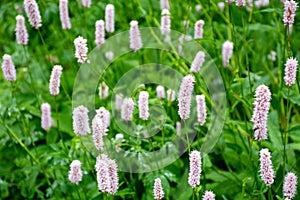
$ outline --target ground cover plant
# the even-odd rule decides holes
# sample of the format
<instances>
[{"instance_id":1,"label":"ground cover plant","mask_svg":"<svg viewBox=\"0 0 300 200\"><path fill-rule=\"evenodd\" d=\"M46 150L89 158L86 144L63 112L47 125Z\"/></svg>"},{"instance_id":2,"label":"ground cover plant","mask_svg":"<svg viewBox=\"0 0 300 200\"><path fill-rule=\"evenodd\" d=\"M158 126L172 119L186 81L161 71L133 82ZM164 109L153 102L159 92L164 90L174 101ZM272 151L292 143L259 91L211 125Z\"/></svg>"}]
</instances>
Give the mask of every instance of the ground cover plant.
<instances>
[{"instance_id":1,"label":"ground cover plant","mask_svg":"<svg viewBox=\"0 0 300 200\"><path fill-rule=\"evenodd\" d=\"M101 1L91 0L2 0L0 4L0 50L1 54L0 95L0 199L180 199L226 200L233 199L300 199L298 179L300 172L299 166L300 136L300 93L298 62L300 40L298 36L300 20L297 2L292 0L197 0L193 1L165 0L135 0L129 1L105 0Z\"/></svg>"}]
</instances>

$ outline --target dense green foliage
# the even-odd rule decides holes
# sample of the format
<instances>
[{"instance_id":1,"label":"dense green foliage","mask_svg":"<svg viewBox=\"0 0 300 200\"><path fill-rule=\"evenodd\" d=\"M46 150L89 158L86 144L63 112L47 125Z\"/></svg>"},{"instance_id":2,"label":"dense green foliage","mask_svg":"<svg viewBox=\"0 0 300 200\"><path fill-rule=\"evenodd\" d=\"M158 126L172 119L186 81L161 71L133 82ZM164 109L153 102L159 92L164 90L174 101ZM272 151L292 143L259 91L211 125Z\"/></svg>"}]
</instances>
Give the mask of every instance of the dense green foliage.
<instances>
[{"instance_id":1,"label":"dense green foliage","mask_svg":"<svg viewBox=\"0 0 300 200\"><path fill-rule=\"evenodd\" d=\"M300 90L298 69L296 84L290 88L286 87L283 80L285 60L290 56L300 58L299 51L300 40L298 36L300 20L298 12L291 36L286 34L286 28L282 22L283 4L279 1L271 1L267 8L249 10L226 4L224 12L220 12L216 0L179 1L173 0L171 4L171 29L193 36L195 22L200 19L204 19L204 39L198 40L218 67L224 82L227 96L226 121L217 143L209 154L203 158L201 184L193 191L187 182L189 169L188 150L175 162L163 169L147 173L133 173L119 172L120 185L114 199L153 199L153 184L156 177L161 177L166 199L200 199L205 190L212 190L216 195L216 199L283 199L282 187L284 175L291 170L300 178L300 112ZM2 0L0 4L0 55L10 54L17 69L17 81L13 83L6 81L1 72L0 83L0 199L101 199L107 196L98 191L95 173L95 154L91 153L74 133L72 126L72 94L75 78L80 65L74 56L74 39L79 35L87 38L89 51L95 48L95 21L104 18L105 6L109 3L114 4L116 13L115 20L115 33L106 35L107 38L129 29L130 20L139 20L139 27L159 27L161 12L159 0L139 0L127 1L109 0L99 1L93 0L90 8L85 8L77 1L68 1L72 27L70 31L62 30L59 17L58 0L38 0L43 25L38 31L31 27L24 10L22 0L14 1ZM110 88L114 88L121 76L139 64L150 62L162 62L178 70L183 76L190 73L182 66L187 63L170 53L161 57L160 52L143 49L136 54L130 53L119 58L106 72L103 79ZM261 83L269 86L272 94L271 107L268 119L268 139L261 142L254 141L251 117L253 112L254 92ZM163 129L165 142L159 133L150 140L137 141L124 133L126 141L124 146L137 147L148 150L158 149L176 134L175 125L179 119L177 100L171 104L164 102L168 116ZM259 152L261 148L270 148L276 179L270 189L261 181L259 174ZM19 13L25 17L29 38L29 46L18 45L15 38L15 18ZM62 64L61 93L55 98L49 94L49 77L54 64ZM41 116L40 105L44 102L51 104L54 125L48 132L41 129ZM83 179L79 185L72 184L68 179L69 164L75 159L82 161ZM222 45L227 39L234 42L234 54L227 69L222 67ZM198 135L191 145L192 149L200 149L210 121L202 127L198 127ZM112 118L107 137L114 143L115 134L121 132ZM154 104L157 100L155 91L156 85L149 84L146 88L150 95L150 102ZM111 92L106 100L96 99L96 107L104 106L110 111ZM275 62L267 58L272 49L278 54ZM287 159L284 165L284 140L287 135L286 154ZM195 9L197 3L203 6L200 14ZM196 84L194 93L202 93L200 86ZM190 23L187 28L183 26L182 20L186 20ZM211 106L208 100L208 117L211 112ZM94 110L89 113L91 120L95 113ZM137 103L138 97L137 93L134 97ZM295 199L300 198L298 193ZM135 116L138 112L136 107Z\"/></svg>"}]
</instances>

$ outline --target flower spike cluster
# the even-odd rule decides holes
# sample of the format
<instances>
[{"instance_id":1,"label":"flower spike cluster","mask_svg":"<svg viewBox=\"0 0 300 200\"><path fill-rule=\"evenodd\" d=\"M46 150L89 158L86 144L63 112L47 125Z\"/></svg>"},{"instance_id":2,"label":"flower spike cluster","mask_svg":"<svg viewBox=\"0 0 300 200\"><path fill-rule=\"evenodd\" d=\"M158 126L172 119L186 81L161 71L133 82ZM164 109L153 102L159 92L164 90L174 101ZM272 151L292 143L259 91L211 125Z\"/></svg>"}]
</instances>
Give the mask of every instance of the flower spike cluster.
<instances>
[{"instance_id":1,"label":"flower spike cluster","mask_svg":"<svg viewBox=\"0 0 300 200\"><path fill-rule=\"evenodd\" d=\"M154 196L154 199L159 200L163 199L164 195L163 189L162 187L161 180L160 178L156 178L154 184L153 192Z\"/></svg>"},{"instance_id":2,"label":"flower spike cluster","mask_svg":"<svg viewBox=\"0 0 300 200\"><path fill-rule=\"evenodd\" d=\"M254 136L255 140L259 141L267 139L267 120L268 114L270 107L271 93L268 87L264 85L261 85L257 87L255 94L254 110L253 115L251 121L254 122L253 131L254 129Z\"/></svg>"},{"instance_id":3,"label":"flower spike cluster","mask_svg":"<svg viewBox=\"0 0 300 200\"><path fill-rule=\"evenodd\" d=\"M110 159L107 155L101 154L101 155L97 157L97 159L95 167L97 174L98 189L102 192L107 192L113 195L117 192L119 182L118 173L118 167L116 161L112 159Z\"/></svg>"},{"instance_id":4,"label":"flower spike cluster","mask_svg":"<svg viewBox=\"0 0 300 200\"><path fill-rule=\"evenodd\" d=\"M183 79L180 87L178 100L179 104L178 103L179 108L178 112L180 116L181 119L185 120L189 118L190 116L190 111L192 96L194 85L195 79L192 75L188 75L183 78Z\"/></svg>"},{"instance_id":5,"label":"flower spike cluster","mask_svg":"<svg viewBox=\"0 0 300 200\"><path fill-rule=\"evenodd\" d=\"M272 165L271 157L270 153L268 149L262 149L260 152L260 174L261 178L267 186L270 186L274 181L274 171Z\"/></svg>"},{"instance_id":6,"label":"flower spike cluster","mask_svg":"<svg viewBox=\"0 0 300 200\"><path fill-rule=\"evenodd\" d=\"M201 160L201 156L199 151L193 150L190 154L190 159L189 157L190 163L190 168L188 182L191 187L194 188L198 185L200 184L201 164L202 166Z\"/></svg>"},{"instance_id":7,"label":"flower spike cluster","mask_svg":"<svg viewBox=\"0 0 300 200\"><path fill-rule=\"evenodd\" d=\"M16 18L17 24L16 22L16 27L15 31L16 33L16 37L17 43L23 45L27 45L28 41L28 34L25 24L25 20L23 16L22 15L18 15Z\"/></svg>"}]
</instances>

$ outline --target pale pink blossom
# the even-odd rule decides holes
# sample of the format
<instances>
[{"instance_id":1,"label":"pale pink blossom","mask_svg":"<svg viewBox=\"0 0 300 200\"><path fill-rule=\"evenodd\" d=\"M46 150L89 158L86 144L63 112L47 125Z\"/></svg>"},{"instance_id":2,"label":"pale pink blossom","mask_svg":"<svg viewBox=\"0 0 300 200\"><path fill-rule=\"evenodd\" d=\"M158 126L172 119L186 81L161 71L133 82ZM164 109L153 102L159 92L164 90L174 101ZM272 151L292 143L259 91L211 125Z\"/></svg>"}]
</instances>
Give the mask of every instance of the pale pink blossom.
<instances>
[{"instance_id":1,"label":"pale pink blossom","mask_svg":"<svg viewBox=\"0 0 300 200\"><path fill-rule=\"evenodd\" d=\"M284 179L283 191L284 197L287 199L285 200L290 200L294 198L296 194L297 188L297 177L294 173L290 172L288 173L287 174Z\"/></svg>"},{"instance_id":2,"label":"pale pink blossom","mask_svg":"<svg viewBox=\"0 0 300 200\"><path fill-rule=\"evenodd\" d=\"M60 78L62 73L62 69L64 69L59 65L55 65L52 70L51 76L50 78L50 82L49 86L50 92L51 95L56 96L59 94L60 90L59 91L60 83Z\"/></svg>"},{"instance_id":3,"label":"pale pink blossom","mask_svg":"<svg viewBox=\"0 0 300 200\"><path fill-rule=\"evenodd\" d=\"M190 115L190 111L192 96L194 85L195 79L192 75L188 75L184 77L180 86L178 101L178 108L179 106L178 112L180 116L180 118L184 120L188 119Z\"/></svg>"},{"instance_id":4,"label":"pale pink blossom","mask_svg":"<svg viewBox=\"0 0 300 200\"><path fill-rule=\"evenodd\" d=\"M162 186L161 180L160 178L156 178L155 180L153 189L154 199L159 200L163 199L164 195L164 192Z\"/></svg>"},{"instance_id":5,"label":"pale pink blossom","mask_svg":"<svg viewBox=\"0 0 300 200\"><path fill-rule=\"evenodd\" d=\"M234 2L236 0L226 0L226 2L230 4Z\"/></svg>"},{"instance_id":6,"label":"pale pink blossom","mask_svg":"<svg viewBox=\"0 0 300 200\"><path fill-rule=\"evenodd\" d=\"M115 14L115 9L113 4L108 4L105 9L105 19L106 31L109 33L113 33L115 31L114 22L115 18L114 20Z\"/></svg>"},{"instance_id":7,"label":"pale pink blossom","mask_svg":"<svg viewBox=\"0 0 300 200\"><path fill-rule=\"evenodd\" d=\"M110 180L108 167L107 162L108 158L107 156L102 154L103 155L98 156L97 159L95 166L96 174L97 176L98 190L105 193L110 191Z\"/></svg>"},{"instance_id":8,"label":"pale pink blossom","mask_svg":"<svg viewBox=\"0 0 300 200\"><path fill-rule=\"evenodd\" d=\"M109 51L105 53L105 58L109 60L110 61L112 61L114 58L114 53L111 51Z\"/></svg>"},{"instance_id":9,"label":"pale pink blossom","mask_svg":"<svg viewBox=\"0 0 300 200\"><path fill-rule=\"evenodd\" d=\"M149 117L149 111L148 100L149 96L148 92L144 91L141 91L139 95L139 103L138 101L139 109L139 117L144 120L147 120Z\"/></svg>"},{"instance_id":10,"label":"pale pink blossom","mask_svg":"<svg viewBox=\"0 0 300 200\"><path fill-rule=\"evenodd\" d=\"M105 128L108 128L110 124L110 112L103 107L100 107L100 108L96 110L96 115L104 124Z\"/></svg>"},{"instance_id":11,"label":"pale pink blossom","mask_svg":"<svg viewBox=\"0 0 300 200\"><path fill-rule=\"evenodd\" d=\"M168 89L167 92L167 100L171 102L175 101L176 97L176 92L174 90L170 89Z\"/></svg>"},{"instance_id":12,"label":"pale pink blossom","mask_svg":"<svg viewBox=\"0 0 300 200\"><path fill-rule=\"evenodd\" d=\"M18 15L16 18L17 23L16 24L16 28L15 30L17 43L23 45L27 45L28 41L28 34L25 24L25 20L23 16L22 15Z\"/></svg>"},{"instance_id":13,"label":"pale pink blossom","mask_svg":"<svg viewBox=\"0 0 300 200\"><path fill-rule=\"evenodd\" d=\"M286 0L284 3L284 10L283 21L285 25L290 25L294 23L294 19L296 14L295 15L297 8L298 10L298 3L293 0Z\"/></svg>"},{"instance_id":14,"label":"pale pink blossom","mask_svg":"<svg viewBox=\"0 0 300 200\"><path fill-rule=\"evenodd\" d=\"M271 51L268 55L268 59L272 61L276 61L276 52L275 51Z\"/></svg>"},{"instance_id":15,"label":"pale pink blossom","mask_svg":"<svg viewBox=\"0 0 300 200\"><path fill-rule=\"evenodd\" d=\"M198 72L203 65L203 64L205 61L205 53L203 51L199 51L196 55L191 65L190 71L193 72Z\"/></svg>"},{"instance_id":16,"label":"pale pink blossom","mask_svg":"<svg viewBox=\"0 0 300 200\"><path fill-rule=\"evenodd\" d=\"M170 8L169 1L167 0L160 0L160 4L161 10L166 9L170 10Z\"/></svg>"},{"instance_id":17,"label":"pale pink blossom","mask_svg":"<svg viewBox=\"0 0 300 200\"><path fill-rule=\"evenodd\" d=\"M120 142L124 139L124 135L120 133L118 133L117 135L116 133L115 140L116 141L119 143L117 144L115 150L116 148L116 152L120 152L121 150L121 144L118 142Z\"/></svg>"},{"instance_id":18,"label":"pale pink blossom","mask_svg":"<svg viewBox=\"0 0 300 200\"><path fill-rule=\"evenodd\" d=\"M236 6L242 7L246 5L246 1L244 0L236 0Z\"/></svg>"},{"instance_id":19,"label":"pale pink blossom","mask_svg":"<svg viewBox=\"0 0 300 200\"><path fill-rule=\"evenodd\" d=\"M89 121L88 112L89 112L87 108L81 105L81 106L76 107L73 111L73 129L75 134L79 136L84 136L90 133L91 131L89 125Z\"/></svg>"},{"instance_id":20,"label":"pale pink blossom","mask_svg":"<svg viewBox=\"0 0 300 200\"><path fill-rule=\"evenodd\" d=\"M36 29L40 28L42 26L42 22L40 13L37 2L34 0L24 0L24 5L26 13L28 17L30 23L32 27L34 27Z\"/></svg>"},{"instance_id":21,"label":"pale pink blossom","mask_svg":"<svg viewBox=\"0 0 300 200\"><path fill-rule=\"evenodd\" d=\"M194 39L199 39L203 38L203 27L205 23L204 20L199 20L195 23L194 30Z\"/></svg>"},{"instance_id":22,"label":"pale pink blossom","mask_svg":"<svg viewBox=\"0 0 300 200\"><path fill-rule=\"evenodd\" d=\"M107 192L113 195L117 192L119 182L118 173L118 167L116 161L103 154L101 154L101 155L97 157L97 159L95 167L97 174L98 189L102 192Z\"/></svg>"},{"instance_id":23,"label":"pale pink blossom","mask_svg":"<svg viewBox=\"0 0 300 200\"><path fill-rule=\"evenodd\" d=\"M205 191L204 196L203 194L202 200L215 200L215 194L211 191Z\"/></svg>"},{"instance_id":24,"label":"pale pink blossom","mask_svg":"<svg viewBox=\"0 0 300 200\"><path fill-rule=\"evenodd\" d=\"M98 47L99 47L103 44L105 43L105 27L104 29L105 22L102 20L97 20L95 24L95 42L97 46Z\"/></svg>"},{"instance_id":25,"label":"pale pink blossom","mask_svg":"<svg viewBox=\"0 0 300 200\"><path fill-rule=\"evenodd\" d=\"M267 186L269 186L274 183L274 172L271 159L271 155L268 149L262 149L260 152L260 176L261 178Z\"/></svg>"},{"instance_id":26,"label":"pale pink blossom","mask_svg":"<svg viewBox=\"0 0 300 200\"><path fill-rule=\"evenodd\" d=\"M102 99L106 99L108 96L109 89L105 82L102 82L99 86L98 91L99 89L99 98Z\"/></svg>"},{"instance_id":27,"label":"pale pink blossom","mask_svg":"<svg viewBox=\"0 0 300 200\"><path fill-rule=\"evenodd\" d=\"M195 8L198 13L201 13L202 9L202 6L199 4L197 4Z\"/></svg>"},{"instance_id":28,"label":"pale pink blossom","mask_svg":"<svg viewBox=\"0 0 300 200\"><path fill-rule=\"evenodd\" d=\"M115 99L115 109L117 110L121 110L122 105L123 101L123 97L122 94L116 94Z\"/></svg>"},{"instance_id":29,"label":"pale pink blossom","mask_svg":"<svg viewBox=\"0 0 300 200\"><path fill-rule=\"evenodd\" d=\"M10 55L6 54L3 56L2 69L4 76L4 78L9 81L12 82L16 80L16 70L14 64Z\"/></svg>"},{"instance_id":30,"label":"pale pink blossom","mask_svg":"<svg viewBox=\"0 0 300 200\"><path fill-rule=\"evenodd\" d=\"M223 67L227 67L229 63L229 61L232 56L233 50L233 43L229 41L227 41L223 43L222 50L222 51Z\"/></svg>"},{"instance_id":31,"label":"pale pink blossom","mask_svg":"<svg viewBox=\"0 0 300 200\"><path fill-rule=\"evenodd\" d=\"M143 46L142 41L140 34L140 32L138 26L138 22L133 20L133 21L130 22L130 30L129 34L130 38L130 48L134 50L135 52L139 50Z\"/></svg>"},{"instance_id":32,"label":"pale pink blossom","mask_svg":"<svg viewBox=\"0 0 300 200\"><path fill-rule=\"evenodd\" d=\"M221 12L224 12L225 4L224 2L218 2L218 6Z\"/></svg>"},{"instance_id":33,"label":"pale pink blossom","mask_svg":"<svg viewBox=\"0 0 300 200\"><path fill-rule=\"evenodd\" d=\"M103 137L104 134L106 134L107 129L105 129L102 122L97 118L95 118L94 120L93 118L92 125L93 138L94 144L95 146L98 151L102 151L104 146Z\"/></svg>"},{"instance_id":34,"label":"pale pink blossom","mask_svg":"<svg viewBox=\"0 0 300 200\"><path fill-rule=\"evenodd\" d=\"M161 31L162 35L168 35L170 32L171 28L171 24L170 13L168 9L163 9L161 18Z\"/></svg>"},{"instance_id":35,"label":"pale pink blossom","mask_svg":"<svg viewBox=\"0 0 300 200\"><path fill-rule=\"evenodd\" d=\"M121 118L126 121L131 121L133 113L134 105L134 101L130 98L125 98L123 101L121 109Z\"/></svg>"},{"instance_id":36,"label":"pale pink blossom","mask_svg":"<svg viewBox=\"0 0 300 200\"><path fill-rule=\"evenodd\" d=\"M285 73L284 80L287 86L289 87L293 85L294 84L295 84L297 72L298 62L296 58L290 57L292 58L288 58L285 65Z\"/></svg>"},{"instance_id":37,"label":"pale pink blossom","mask_svg":"<svg viewBox=\"0 0 300 200\"><path fill-rule=\"evenodd\" d=\"M118 188L119 181L118 174L118 167L116 161L112 159L108 159L107 163L108 165L108 173L110 180L110 186L109 193L113 195L117 192Z\"/></svg>"},{"instance_id":38,"label":"pale pink blossom","mask_svg":"<svg viewBox=\"0 0 300 200\"><path fill-rule=\"evenodd\" d=\"M159 99L164 99L165 97L165 91L164 86L160 85L156 87L156 94Z\"/></svg>"},{"instance_id":39,"label":"pale pink blossom","mask_svg":"<svg viewBox=\"0 0 300 200\"><path fill-rule=\"evenodd\" d=\"M201 126L204 125L204 124L206 120L206 109L205 96L203 95L196 95L197 111L197 113L198 121Z\"/></svg>"},{"instance_id":40,"label":"pale pink blossom","mask_svg":"<svg viewBox=\"0 0 300 200\"><path fill-rule=\"evenodd\" d=\"M257 87L255 94L254 110L253 115L251 121L254 122L253 131L254 129L254 136L255 140L259 141L267 139L267 120L268 114L270 107L271 93L268 87L264 85L261 85Z\"/></svg>"},{"instance_id":41,"label":"pale pink blossom","mask_svg":"<svg viewBox=\"0 0 300 200\"><path fill-rule=\"evenodd\" d=\"M68 0L60 0L59 5L60 18L62 26L62 28L67 30L70 29L71 29L71 24L69 16L68 7Z\"/></svg>"},{"instance_id":42,"label":"pale pink blossom","mask_svg":"<svg viewBox=\"0 0 300 200\"><path fill-rule=\"evenodd\" d=\"M71 182L77 185L78 185L81 180L82 180L82 176L81 163L79 160L74 160L70 165L70 169L68 177Z\"/></svg>"},{"instance_id":43,"label":"pale pink blossom","mask_svg":"<svg viewBox=\"0 0 300 200\"><path fill-rule=\"evenodd\" d=\"M41 127L45 130L49 130L51 128L52 124L51 113L51 109L50 104L46 103L43 103L41 106L41 113L42 111L41 120Z\"/></svg>"},{"instance_id":44,"label":"pale pink blossom","mask_svg":"<svg viewBox=\"0 0 300 200\"><path fill-rule=\"evenodd\" d=\"M82 5L87 8L89 8L91 5L91 0L81 0Z\"/></svg>"},{"instance_id":45,"label":"pale pink blossom","mask_svg":"<svg viewBox=\"0 0 300 200\"><path fill-rule=\"evenodd\" d=\"M78 59L77 62L82 63L84 63L88 61L87 56L88 50L87 43L87 39L82 38L84 37L79 36L74 40L75 50L75 57Z\"/></svg>"},{"instance_id":46,"label":"pale pink blossom","mask_svg":"<svg viewBox=\"0 0 300 200\"><path fill-rule=\"evenodd\" d=\"M193 150L190 154L190 159L189 157L190 163L190 168L188 180L189 185L193 188L200 184L201 164L202 166L201 160L201 156L199 151Z\"/></svg>"}]
</instances>

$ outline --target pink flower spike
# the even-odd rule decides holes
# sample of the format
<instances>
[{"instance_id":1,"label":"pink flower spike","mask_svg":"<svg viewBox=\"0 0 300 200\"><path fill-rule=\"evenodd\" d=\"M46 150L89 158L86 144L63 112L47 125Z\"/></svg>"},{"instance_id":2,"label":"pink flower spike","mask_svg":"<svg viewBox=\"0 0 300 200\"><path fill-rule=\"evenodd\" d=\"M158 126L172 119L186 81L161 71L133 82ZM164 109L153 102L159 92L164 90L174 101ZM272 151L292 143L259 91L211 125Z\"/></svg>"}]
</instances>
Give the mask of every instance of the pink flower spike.
<instances>
[{"instance_id":1,"label":"pink flower spike","mask_svg":"<svg viewBox=\"0 0 300 200\"><path fill-rule=\"evenodd\" d=\"M220 2L219 1L218 6L221 12L224 12L225 4L224 2Z\"/></svg>"},{"instance_id":2,"label":"pink flower spike","mask_svg":"<svg viewBox=\"0 0 300 200\"><path fill-rule=\"evenodd\" d=\"M102 192L107 192L113 195L117 192L119 182L118 173L118 167L116 161L112 159L110 159L107 155L101 154L101 155L97 157L97 159L95 167L97 174L98 189Z\"/></svg>"},{"instance_id":3,"label":"pink flower spike","mask_svg":"<svg viewBox=\"0 0 300 200\"><path fill-rule=\"evenodd\" d=\"M244 0L236 0L236 6L242 7L246 5L246 1Z\"/></svg>"},{"instance_id":4,"label":"pink flower spike","mask_svg":"<svg viewBox=\"0 0 300 200\"><path fill-rule=\"evenodd\" d=\"M163 9L161 19L161 31L162 35L168 35L170 32L171 28L171 24L170 13L168 9Z\"/></svg>"},{"instance_id":5,"label":"pink flower spike","mask_svg":"<svg viewBox=\"0 0 300 200\"><path fill-rule=\"evenodd\" d=\"M88 50L87 43L87 39L82 38L84 37L79 36L74 40L75 50L75 56L78 60L76 61L79 63L84 63L88 62L87 55Z\"/></svg>"},{"instance_id":6,"label":"pink flower spike","mask_svg":"<svg viewBox=\"0 0 300 200\"><path fill-rule=\"evenodd\" d=\"M105 15L106 31L109 33L113 33L115 30L114 23L115 9L113 4L108 4L105 9Z\"/></svg>"},{"instance_id":7,"label":"pink flower spike","mask_svg":"<svg viewBox=\"0 0 300 200\"><path fill-rule=\"evenodd\" d=\"M161 180L160 178L156 178L154 184L153 192L154 196L154 199L159 200L163 199L164 195L163 189L162 187Z\"/></svg>"},{"instance_id":8,"label":"pink flower spike","mask_svg":"<svg viewBox=\"0 0 300 200\"><path fill-rule=\"evenodd\" d=\"M202 200L215 200L215 194L213 192L209 191L205 191L204 196L203 194Z\"/></svg>"},{"instance_id":9,"label":"pink flower spike","mask_svg":"<svg viewBox=\"0 0 300 200\"><path fill-rule=\"evenodd\" d=\"M170 89L168 89L167 92L167 100L171 102L175 101L176 97L176 92L174 90Z\"/></svg>"},{"instance_id":10,"label":"pink flower spike","mask_svg":"<svg viewBox=\"0 0 300 200\"><path fill-rule=\"evenodd\" d=\"M42 26L42 22L40 12L38 6L38 5L35 0L24 0L24 5L26 13L28 17L30 23L32 27L34 27L36 29L40 28Z\"/></svg>"},{"instance_id":11,"label":"pink flower spike","mask_svg":"<svg viewBox=\"0 0 300 200\"><path fill-rule=\"evenodd\" d=\"M233 51L233 43L229 41L227 41L223 43L222 50L223 66L223 67L227 67L229 63L230 58L232 57Z\"/></svg>"},{"instance_id":12,"label":"pink flower spike","mask_svg":"<svg viewBox=\"0 0 300 200\"><path fill-rule=\"evenodd\" d=\"M156 90L156 94L159 99L164 99L165 97L165 90L163 86L162 85L158 85L160 86L157 86Z\"/></svg>"},{"instance_id":13,"label":"pink flower spike","mask_svg":"<svg viewBox=\"0 0 300 200\"><path fill-rule=\"evenodd\" d=\"M9 81L12 82L16 80L16 70L14 64L10 55L6 54L3 56L2 69L4 76L4 78Z\"/></svg>"},{"instance_id":14,"label":"pink flower spike","mask_svg":"<svg viewBox=\"0 0 300 200\"><path fill-rule=\"evenodd\" d=\"M49 130L51 128L52 124L51 113L51 109L50 104L46 103L43 103L41 106L41 110L42 114L41 119L41 127L45 130Z\"/></svg>"},{"instance_id":15,"label":"pink flower spike","mask_svg":"<svg viewBox=\"0 0 300 200\"><path fill-rule=\"evenodd\" d=\"M95 35L95 42L98 48L103 44L105 43L105 27L104 29L105 24L103 20L97 20L95 24L95 30L96 28Z\"/></svg>"},{"instance_id":16,"label":"pink flower spike","mask_svg":"<svg viewBox=\"0 0 300 200\"><path fill-rule=\"evenodd\" d=\"M274 171L272 166L271 155L268 149L262 149L260 152L260 174L261 178L267 186L269 186L274 183Z\"/></svg>"},{"instance_id":17,"label":"pink flower spike","mask_svg":"<svg viewBox=\"0 0 300 200\"><path fill-rule=\"evenodd\" d=\"M27 45L28 41L28 34L25 24L25 20L23 16L22 15L18 15L16 18L17 24L16 22L16 27L15 31L16 33L16 37L17 43L23 45Z\"/></svg>"},{"instance_id":18,"label":"pink flower spike","mask_svg":"<svg viewBox=\"0 0 300 200\"><path fill-rule=\"evenodd\" d=\"M294 19L296 14L295 15L297 8L298 10L298 3L293 0L286 0L284 3L284 12L283 19L284 25L292 25L294 23Z\"/></svg>"},{"instance_id":19,"label":"pink flower spike","mask_svg":"<svg viewBox=\"0 0 300 200\"><path fill-rule=\"evenodd\" d=\"M68 7L68 0L60 0L59 4L60 20L61 20L62 28L66 30L71 29L71 24L69 16Z\"/></svg>"},{"instance_id":20,"label":"pink flower spike","mask_svg":"<svg viewBox=\"0 0 300 200\"><path fill-rule=\"evenodd\" d=\"M195 79L192 75L188 75L184 77L180 86L178 101L179 102L178 106L179 108L178 112L180 116L181 119L184 120L188 119L190 116L190 111L192 96L194 85Z\"/></svg>"},{"instance_id":21,"label":"pink flower spike","mask_svg":"<svg viewBox=\"0 0 300 200\"><path fill-rule=\"evenodd\" d=\"M202 166L201 160L201 156L199 151L193 150L190 154L190 159L189 157L190 163L190 168L188 182L191 187L194 188L198 185L200 184L201 164Z\"/></svg>"},{"instance_id":22,"label":"pink flower spike","mask_svg":"<svg viewBox=\"0 0 300 200\"><path fill-rule=\"evenodd\" d=\"M197 111L197 115L199 124L202 126L203 126L206 120L206 109L205 96L203 95L196 95Z\"/></svg>"},{"instance_id":23,"label":"pink flower spike","mask_svg":"<svg viewBox=\"0 0 300 200\"><path fill-rule=\"evenodd\" d=\"M80 0L83 6L87 8L89 8L91 5L91 0Z\"/></svg>"},{"instance_id":24,"label":"pink flower spike","mask_svg":"<svg viewBox=\"0 0 300 200\"><path fill-rule=\"evenodd\" d=\"M255 94L254 110L251 121L254 122L253 131L254 129L254 136L255 140L259 141L267 139L267 120L268 114L270 107L271 93L268 87L264 85L261 85L257 87Z\"/></svg>"},{"instance_id":25,"label":"pink flower spike","mask_svg":"<svg viewBox=\"0 0 300 200\"><path fill-rule=\"evenodd\" d=\"M142 40L140 34L140 32L138 26L138 22L133 20L133 21L130 22L130 30L129 34L130 38L130 48L134 50L135 52L142 48L143 44L142 45Z\"/></svg>"},{"instance_id":26,"label":"pink flower spike","mask_svg":"<svg viewBox=\"0 0 300 200\"><path fill-rule=\"evenodd\" d=\"M297 177L294 173L290 172L288 173L287 174L284 179L283 192L285 198L286 196L286 200L290 200L294 198L296 194L297 188Z\"/></svg>"},{"instance_id":27,"label":"pink flower spike","mask_svg":"<svg viewBox=\"0 0 300 200\"><path fill-rule=\"evenodd\" d=\"M287 86L290 87L294 84L295 84L296 78L297 69L298 65L298 62L296 58L290 57L292 58L288 58L285 65L285 73L284 80Z\"/></svg>"},{"instance_id":28,"label":"pink flower spike","mask_svg":"<svg viewBox=\"0 0 300 200\"><path fill-rule=\"evenodd\" d=\"M99 89L99 98L102 99L106 99L108 97L109 87L105 84L107 83L103 82L99 85L98 91Z\"/></svg>"},{"instance_id":29,"label":"pink flower spike","mask_svg":"<svg viewBox=\"0 0 300 200\"><path fill-rule=\"evenodd\" d=\"M161 10L166 9L170 10L170 8L169 1L167 0L160 0L160 4Z\"/></svg>"},{"instance_id":30,"label":"pink flower spike","mask_svg":"<svg viewBox=\"0 0 300 200\"><path fill-rule=\"evenodd\" d=\"M121 118L126 121L131 121L133 113L134 105L134 101L130 98L125 98L123 101L121 109Z\"/></svg>"},{"instance_id":31,"label":"pink flower spike","mask_svg":"<svg viewBox=\"0 0 300 200\"><path fill-rule=\"evenodd\" d=\"M90 133L91 131L89 125L89 121L88 112L89 112L87 108L81 105L81 106L76 107L73 111L73 129L75 134L79 136L84 136Z\"/></svg>"},{"instance_id":32,"label":"pink flower spike","mask_svg":"<svg viewBox=\"0 0 300 200\"><path fill-rule=\"evenodd\" d=\"M199 37L199 39L203 38L203 27L205 23L203 20L199 20L195 23L194 32L194 39L198 39Z\"/></svg>"},{"instance_id":33,"label":"pink flower spike","mask_svg":"<svg viewBox=\"0 0 300 200\"><path fill-rule=\"evenodd\" d=\"M144 120L147 120L149 118L149 114L148 101L149 96L148 92L144 91L141 91L139 95L139 117Z\"/></svg>"},{"instance_id":34,"label":"pink flower spike","mask_svg":"<svg viewBox=\"0 0 300 200\"><path fill-rule=\"evenodd\" d=\"M79 183L82 179L81 162L79 160L75 160L70 164L70 168L69 175L68 177L71 182L77 185L79 184Z\"/></svg>"},{"instance_id":35,"label":"pink flower spike","mask_svg":"<svg viewBox=\"0 0 300 200\"><path fill-rule=\"evenodd\" d=\"M196 72L194 73L198 72L203 65L203 64L205 61L205 53L203 51L199 51L196 55L192 63L190 70L192 72Z\"/></svg>"},{"instance_id":36,"label":"pink flower spike","mask_svg":"<svg viewBox=\"0 0 300 200\"><path fill-rule=\"evenodd\" d=\"M62 72L62 67L59 65L55 65L52 70L52 71L50 79L50 86L49 84L50 93L51 95L56 96L59 94L60 90L59 91L60 83L60 79Z\"/></svg>"}]
</instances>

